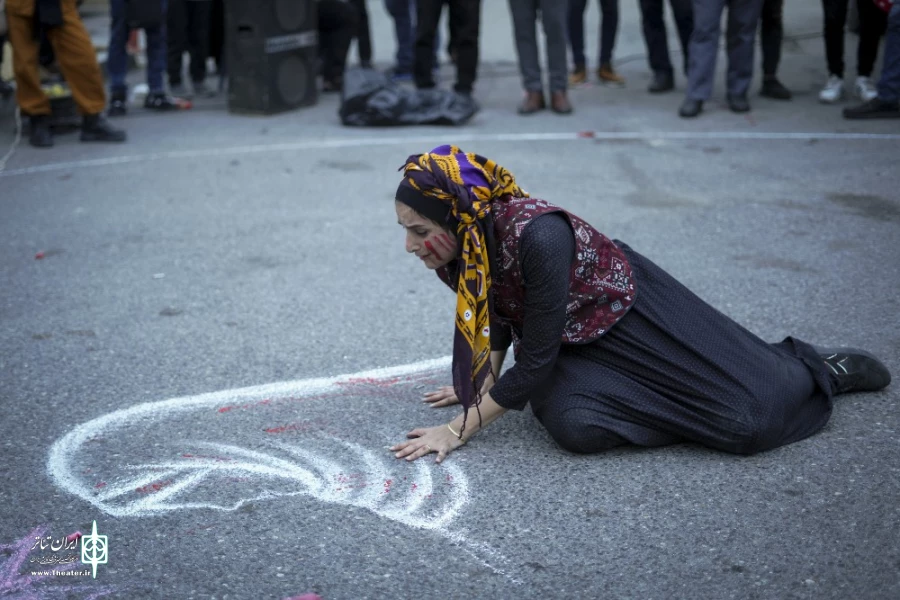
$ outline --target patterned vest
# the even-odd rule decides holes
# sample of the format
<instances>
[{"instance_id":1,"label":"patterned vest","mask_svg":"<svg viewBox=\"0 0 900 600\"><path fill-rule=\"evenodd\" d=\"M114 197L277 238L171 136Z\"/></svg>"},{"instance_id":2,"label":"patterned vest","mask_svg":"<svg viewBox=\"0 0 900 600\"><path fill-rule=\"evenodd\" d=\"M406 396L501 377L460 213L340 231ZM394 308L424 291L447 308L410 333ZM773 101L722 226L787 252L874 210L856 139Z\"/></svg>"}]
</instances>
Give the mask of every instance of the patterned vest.
<instances>
[{"instance_id":1,"label":"patterned vest","mask_svg":"<svg viewBox=\"0 0 900 600\"><path fill-rule=\"evenodd\" d=\"M511 198L506 201L496 202L493 207L495 238L497 248L496 273L492 273L492 292L494 312L491 316L492 323L510 324L516 343L520 336L524 319L525 286L518 255L519 239L526 226L535 218L544 214L560 212L567 218L574 232L576 251L570 273L569 299L566 311L568 316L562 335L563 343L587 343L600 337L625 315L635 300L635 284L629 263L623 252L610 240L578 217L546 201L533 198ZM444 266L436 271L440 279L454 290L456 282L451 280L450 270Z\"/></svg>"}]
</instances>

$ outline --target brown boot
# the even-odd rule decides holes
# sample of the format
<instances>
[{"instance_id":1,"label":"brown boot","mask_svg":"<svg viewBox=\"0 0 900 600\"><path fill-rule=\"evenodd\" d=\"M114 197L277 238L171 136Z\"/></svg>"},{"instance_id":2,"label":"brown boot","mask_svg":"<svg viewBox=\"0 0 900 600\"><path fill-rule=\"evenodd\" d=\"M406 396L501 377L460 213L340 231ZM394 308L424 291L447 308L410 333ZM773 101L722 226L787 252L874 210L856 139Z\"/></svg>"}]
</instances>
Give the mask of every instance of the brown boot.
<instances>
[{"instance_id":1,"label":"brown boot","mask_svg":"<svg viewBox=\"0 0 900 600\"><path fill-rule=\"evenodd\" d=\"M573 112L573 108L569 101L565 89L552 92L551 97L551 109L558 114L569 114Z\"/></svg>"},{"instance_id":2,"label":"brown boot","mask_svg":"<svg viewBox=\"0 0 900 600\"><path fill-rule=\"evenodd\" d=\"M535 113L546 108L544 97L542 91L527 91L525 98L518 108L518 113L521 115L527 115Z\"/></svg>"},{"instance_id":3,"label":"brown boot","mask_svg":"<svg viewBox=\"0 0 900 600\"><path fill-rule=\"evenodd\" d=\"M625 79L615 71L610 63L605 63L598 68L597 75L601 83L613 85L617 87L624 87L625 83Z\"/></svg>"}]
</instances>

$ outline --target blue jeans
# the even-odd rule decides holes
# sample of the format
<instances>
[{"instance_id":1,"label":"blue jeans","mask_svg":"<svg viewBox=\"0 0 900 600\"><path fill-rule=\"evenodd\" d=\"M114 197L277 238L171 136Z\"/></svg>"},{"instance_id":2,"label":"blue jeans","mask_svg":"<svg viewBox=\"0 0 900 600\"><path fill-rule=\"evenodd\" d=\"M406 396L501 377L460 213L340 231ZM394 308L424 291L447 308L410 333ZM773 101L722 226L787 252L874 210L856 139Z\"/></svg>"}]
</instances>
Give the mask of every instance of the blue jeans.
<instances>
[{"instance_id":1,"label":"blue jeans","mask_svg":"<svg viewBox=\"0 0 900 600\"><path fill-rule=\"evenodd\" d=\"M107 68L110 81L110 88L113 93L123 93L128 90L126 80L128 65L128 59L126 49L128 38L131 31L125 21L125 0L110 0L111 12L111 31L108 51ZM165 18L161 25L145 29L147 49L147 84L151 93L159 93L164 92L163 76L167 63L167 46ZM163 3L163 12L167 7L167 0L156 0Z\"/></svg>"},{"instance_id":2,"label":"blue jeans","mask_svg":"<svg viewBox=\"0 0 900 600\"><path fill-rule=\"evenodd\" d=\"M386 9L394 20L395 34L397 44L396 59L396 70L402 73L411 73L413 68L416 31L416 0L384 0ZM438 65L437 54L440 45L440 36L436 36L435 45L435 57L434 64Z\"/></svg>"},{"instance_id":3,"label":"blue jeans","mask_svg":"<svg viewBox=\"0 0 900 600\"><path fill-rule=\"evenodd\" d=\"M900 3L895 1L891 8L889 15L884 48L884 56L881 75L878 85L878 95L880 99L890 102L900 102Z\"/></svg>"}]
</instances>

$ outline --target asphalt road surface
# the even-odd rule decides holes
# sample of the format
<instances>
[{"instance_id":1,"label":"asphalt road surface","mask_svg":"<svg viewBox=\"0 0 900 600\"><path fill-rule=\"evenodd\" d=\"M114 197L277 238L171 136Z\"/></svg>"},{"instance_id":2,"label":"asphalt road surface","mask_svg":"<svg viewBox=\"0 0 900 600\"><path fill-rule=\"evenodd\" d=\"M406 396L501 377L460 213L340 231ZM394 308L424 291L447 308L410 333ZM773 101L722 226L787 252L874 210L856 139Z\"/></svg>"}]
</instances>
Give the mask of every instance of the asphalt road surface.
<instances>
[{"instance_id":1,"label":"asphalt road surface","mask_svg":"<svg viewBox=\"0 0 900 600\"><path fill-rule=\"evenodd\" d=\"M316 106L268 118L230 116L221 98L200 101L194 109L160 117L136 109L121 122L131 137L124 146L82 145L70 134L46 152L18 145L0 180L0 598L284 599L312 592L327 600L438 598L887 599L900 597L900 390L839 397L827 428L805 441L748 458L688 445L580 456L558 449L529 412L509 413L444 463L396 461L386 449L414 427L447 422L457 409L433 409L419 402L423 391L448 383L454 297L404 249L391 201L405 157L450 142L498 160L534 195L558 203L659 263L712 304L768 341L792 335L818 344L866 347L900 374L900 200L897 156L900 123L843 121L837 108L815 102L824 69L817 7L788 3L782 78L797 94L790 104L753 98L754 112L736 116L723 107L722 79L705 115L692 122L677 119L681 93L651 98L636 6L624 6L618 53L628 88L583 87L572 91L575 115L520 117L513 111L520 95L506 4L484 6L483 62L476 94L483 110L463 129L345 129L337 122L337 98L324 96ZM380 66L388 66L392 32L380 3L370 3ZM8 106L0 117L0 157L14 143ZM64 539L77 530L85 535L76 545ZM78 575L36 575L55 568Z\"/></svg>"}]
</instances>

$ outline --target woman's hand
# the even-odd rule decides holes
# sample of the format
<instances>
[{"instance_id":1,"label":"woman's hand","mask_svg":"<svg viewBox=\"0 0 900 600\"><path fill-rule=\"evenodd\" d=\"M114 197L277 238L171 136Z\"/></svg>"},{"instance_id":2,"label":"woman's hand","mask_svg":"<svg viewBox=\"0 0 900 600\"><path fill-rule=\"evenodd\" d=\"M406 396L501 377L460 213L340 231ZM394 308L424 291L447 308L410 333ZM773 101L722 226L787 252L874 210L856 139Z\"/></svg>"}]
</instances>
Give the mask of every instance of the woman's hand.
<instances>
[{"instance_id":1,"label":"woman's hand","mask_svg":"<svg viewBox=\"0 0 900 600\"><path fill-rule=\"evenodd\" d=\"M395 453L395 458L404 458L408 461L413 461L433 452L438 454L436 462L441 463L451 452L464 444L445 424L437 427L414 429L406 435L410 440L394 445L389 449Z\"/></svg>"},{"instance_id":2,"label":"woman's hand","mask_svg":"<svg viewBox=\"0 0 900 600\"><path fill-rule=\"evenodd\" d=\"M431 404L433 408L449 406L458 403L459 401L452 386L444 386L436 390L426 393L423 398L423 402Z\"/></svg>"}]
</instances>

